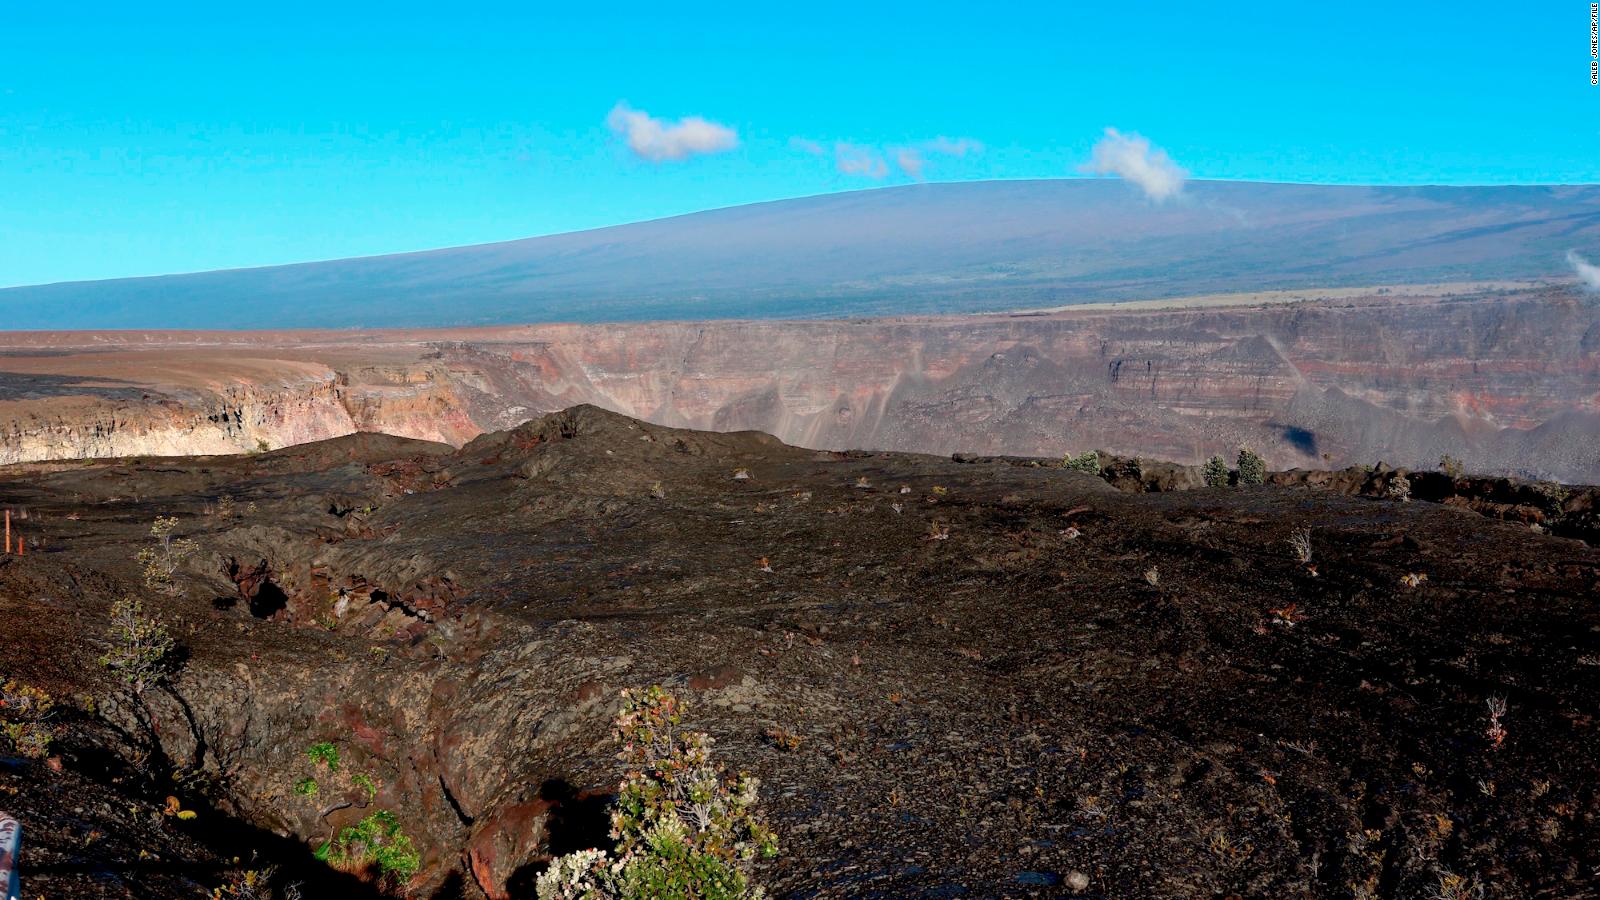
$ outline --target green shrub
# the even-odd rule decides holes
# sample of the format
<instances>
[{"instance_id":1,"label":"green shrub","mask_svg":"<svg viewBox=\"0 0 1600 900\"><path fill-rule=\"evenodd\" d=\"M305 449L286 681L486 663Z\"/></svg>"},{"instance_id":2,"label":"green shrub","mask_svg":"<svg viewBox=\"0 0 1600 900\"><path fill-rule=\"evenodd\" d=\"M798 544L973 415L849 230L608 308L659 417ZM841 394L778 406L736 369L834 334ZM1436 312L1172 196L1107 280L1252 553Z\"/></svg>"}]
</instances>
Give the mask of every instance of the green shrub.
<instances>
[{"instance_id":1,"label":"green shrub","mask_svg":"<svg viewBox=\"0 0 1600 900\"><path fill-rule=\"evenodd\" d=\"M615 722L615 737L623 748L618 757L630 766L612 811L612 835L617 841L615 858L600 850L582 851L556 859L536 883L538 900L645 900L737 900L764 896L764 891L750 883L749 869L756 858L776 856L778 842L756 812L759 781L749 776L730 777L710 759L711 738L704 733L681 731L682 706L676 697L657 686L641 691L623 691L623 707Z\"/></svg>"},{"instance_id":2,"label":"green shrub","mask_svg":"<svg viewBox=\"0 0 1600 900\"><path fill-rule=\"evenodd\" d=\"M1220 455L1214 455L1203 465L1202 474L1205 484L1210 487L1225 487L1229 485L1231 473L1227 463Z\"/></svg>"},{"instance_id":3,"label":"green shrub","mask_svg":"<svg viewBox=\"0 0 1600 900\"><path fill-rule=\"evenodd\" d=\"M177 643L157 616L145 614L141 603L136 599L128 598L114 603L111 612L111 646L99 660L100 665L110 670L136 695L142 695L144 690L166 680L177 670Z\"/></svg>"},{"instance_id":4,"label":"green shrub","mask_svg":"<svg viewBox=\"0 0 1600 900\"><path fill-rule=\"evenodd\" d=\"M324 741L311 745L306 751L306 756L314 763L321 764L331 771L338 771L340 762L339 751L333 743Z\"/></svg>"},{"instance_id":5,"label":"green shrub","mask_svg":"<svg viewBox=\"0 0 1600 900\"><path fill-rule=\"evenodd\" d=\"M1237 460L1238 480L1241 485L1259 485L1264 484L1267 468L1264 458L1249 448L1241 448Z\"/></svg>"},{"instance_id":6,"label":"green shrub","mask_svg":"<svg viewBox=\"0 0 1600 900\"><path fill-rule=\"evenodd\" d=\"M1101 467L1098 453L1094 451L1086 451L1078 456L1066 455L1062 461L1062 467L1075 471L1098 475L1101 471Z\"/></svg>"},{"instance_id":7,"label":"green shrub","mask_svg":"<svg viewBox=\"0 0 1600 900\"><path fill-rule=\"evenodd\" d=\"M294 786L294 791L297 795L308 798L316 796L320 791L319 783L313 778L306 777L297 782Z\"/></svg>"},{"instance_id":8,"label":"green shrub","mask_svg":"<svg viewBox=\"0 0 1600 900\"><path fill-rule=\"evenodd\" d=\"M420 867L420 856L409 837L402 830L396 817L388 811L378 810L354 825L344 828L330 841L317 850L316 857L340 869L356 874L375 875L380 881L395 886L404 885L412 879Z\"/></svg>"},{"instance_id":9,"label":"green shrub","mask_svg":"<svg viewBox=\"0 0 1600 900\"><path fill-rule=\"evenodd\" d=\"M49 748L55 737L55 728L49 721L54 702L47 692L10 680L0 683L0 734L21 757L43 759L49 755Z\"/></svg>"}]
</instances>

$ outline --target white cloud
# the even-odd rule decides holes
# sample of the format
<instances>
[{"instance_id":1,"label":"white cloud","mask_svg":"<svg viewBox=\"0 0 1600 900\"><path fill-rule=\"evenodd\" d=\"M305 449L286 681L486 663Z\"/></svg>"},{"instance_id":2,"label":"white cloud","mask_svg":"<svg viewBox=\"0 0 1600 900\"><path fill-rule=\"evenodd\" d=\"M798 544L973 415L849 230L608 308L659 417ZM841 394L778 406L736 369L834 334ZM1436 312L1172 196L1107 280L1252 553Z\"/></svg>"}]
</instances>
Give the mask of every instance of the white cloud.
<instances>
[{"instance_id":1,"label":"white cloud","mask_svg":"<svg viewBox=\"0 0 1600 900\"><path fill-rule=\"evenodd\" d=\"M839 142L834 145L836 166L844 174L880 179L890 175L890 163L909 178L921 180L930 161L927 157L937 155L961 157L982 152L984 144L972 138L952 138L941 136L934 139L905 145L867 145ZM795 136L788 141L791 147L820 156L822 148L817 142Z\"/></svg>"},{"instance_id":2,"label":"white cloud","mask_svg":"<svg viewBox=\"0 0 1600 900\"><path fill-rule=\"evenodd\" d=\"M985 145L974 139L965 137L951 138L944 136L940 136L930 141L926 142L923 146L928 152L957 157L964 157L969 154L977 154L983 151Z\"/></svg>"},{"instance_id":3,"label":"white cloud","mask_svg":"<svg viewBox=\"0 0 1600 900\"><path fill-rule=\"evenodd\" d=\"M697 116L689 116L673 122L651 116L644 111L631 109L625 102L619 102L607 116L607 125L615 133L624 138L629 148L639 157L654 162L684 159L694 155L715 153L729 150L738 145L738 135L733 129Z\"/></svg>"},{"instance_id":4,"label":"white cloud","mask_svg":"<svg viewBox=\"0 0 1600 900\"><path fill-rule=\"evenodd\" d=\"M1185 171L1175 164L1164 151L1153 147L1147 139L1137 134L1124 135L1114 128L1107 127L1103 138L1094 146L1092 161L1080 168L1085 171L1103 175L1114 174L1137 185L1149 199L1159 203L1177 196L1181 192L1186 175Z\"/></svg>"},{"instance_id":5,"label":"white cloud","mask_svg":"<svg viewBox=\"0 0 1600 900\"><path fill-rule=\"evenodd\" d=\"M1591 290L1600 290L1600 267L1590 263L1575 251L1569 249L1566 255L1566 260L1586 287Z\"/></svg>"},{"instance_id":6,"label":"white cloud","mask_svg":"<svg viewBox=\"0 0 1600 900\"><path fill-rule=\"evenodd\" d=\"M822 144L817 141L800 137L791 137L789 141L789 147L796 149L813 156L821 156L825 155L826 151Z\"/></svg>"},{"instance_id":7,"label":"white cloud","mask_svg":"<svg viewBox=\"0 0 1600 900\"><path fill-rule=\"evenodd\" d=\"M841 142L835 145L835 156L837 168L841 173L877 179L882 179L888 175L888 167L881 153L874 147L855 145Z\"/></svg>"},{"instance_id":8,"label":"white cloud","mask_svg":"<svg viewBox=\"0 0 1600 900\"><path fill-rule=\"evenodd\" d=\"M896 151L895 157L897 166L908 176L914 179L921 179L923 168L926 162L920 151L914 148L901 148Z\"/></svg>"}]
</instances>

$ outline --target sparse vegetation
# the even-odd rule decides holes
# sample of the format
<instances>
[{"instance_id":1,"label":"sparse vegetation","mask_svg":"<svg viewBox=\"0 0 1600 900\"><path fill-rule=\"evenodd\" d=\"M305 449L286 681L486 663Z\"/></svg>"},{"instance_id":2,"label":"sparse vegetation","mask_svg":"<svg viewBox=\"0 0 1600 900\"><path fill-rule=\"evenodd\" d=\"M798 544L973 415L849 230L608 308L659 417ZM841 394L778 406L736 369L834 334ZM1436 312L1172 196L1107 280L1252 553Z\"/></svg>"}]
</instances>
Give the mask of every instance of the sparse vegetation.
<instances>
[{"instance_id":1,"label":"sparse vegetation","mask_svg":"<svg viewBox=\"0 0 1600 900\"><path fill-rule=\"evenodd\" d=\"M1462 461L1448 454L1445 454L1440 457L1439 464L1439 470L1448 476L1453 479L1460 479L1464 474L1464 467Z\"/></svg>"},{"instance_id":2,"label":"sparse vegetation","mask_svg":"<svg viewBox=\"0 0 1600 900\"><path fill-rule=\"evenodd\" d=\"M789 752L797 751L803 742L803 738L791 730L781 725L775 725L767 728L763 733L770 743L778 749Z\"/></svg>"},{"instance_id":3,"label":"sparse vegetation","mask_svg":"<svg viewBox=\"0 0 1600 900\"><path fill-rule=\"evenodd\" d=\"M1559 509L1569 496L1569 491L1558 482L1546 480L1536 481L1532 486L1535 492Z\"/></svg>"},{"instance_id":4,"label":"sparse vegetation","mask_svg":"<svg viewBox=\"0 0 1600 900\"><path fill-rule=\"evenodd\" d=\"M1070 454L1065 455L1061 463L1062 467L1074 471L1097 475L1102 471L1098 453L1094 451L1087 451L1075 457Z\"/></svg>"},{"instance_id":5,"label":"sparse vegetation","mask_svg":"<svg viewBox=\"0 0 1600 900\"><path fill-rule=\"evenodd\" d=\"M110 670L137 696L142 695L145 690L168 679L176 670L178 645L158 616L146 613L138 599L128 598L114 603L111 612L111 646L99 660L100 665Z\"/></svg>"},{"instance_id":6,"label":"sparse vegetation","mask_svg":"<svg viewBox=\"0 0 1600 900\"><path fill-rule=\"evenodd\" d=\"M1404 473L1397 472L1391 477L1386 488L1386 497L1402 502L1409 502L1411 498L1411 483Z\"/></svg>"},{"instance_id":7,"label":"sparse vegetation","mask_svg":"<svg viewBox=\"0 0 1600 900\"><path fill-rule=\"evenodd\" d=\"M377 810L355 825L346 827L315 853L318 858L344 871L366 876L393 887L403 886L413 878L420 867L421 859L410 838L403 831L397 818L387 810Z\"/></svg>"},{"instance_id":8,"label":"sparse vegetation","mask_svg":"<svg viewBox=\"0 0 1600 900\"><path fill-rule=\"evenodd\" d=\"M1507 703L1504 697L1494 696L1486 700L1489 722L1485 732L1486 737L1493 748L1498 749L1508 735L1502 721L1507 711Z\"/></svg>"},{"instance_id":9,"label":"sparse vegetation","mask_svg":"<svg viewBox=\"0 0 1600 900\"><path fill-rule=\"evenodd\" d=\"M1311 530L1308 526L1297 530L1286 540L1299 562L1308 566L1312 561L1313 553L1311 542Z\"/></svg>"},{"instance_id":10,"label":"sparse vegetation","mask_svg":"<svg viewBox=\"0 0 1600 900\"><path fill-rule=\"evenodd\" d=\"M1231 472L1227 463L1220 455L1214 455L1202 466L1202 476L1206 485L1215 488L1226 487L1230 484Z\"/></svg>"},{"instance_id":11,"label":"sparse vegetation","mask_svg":"<svg viewBox=\"0 0 1600 900\"><path fill-rule=\"evenodd\" d=\"M337 748L332 742L322 741L314 744L307 748L306 755L314 764L320 765L331 771L338 771L340 763L340 756Z\"/></svg>"},{"instance_id":12,"label":"sparse vegetation","mask_svg":"<svg viewBox=\"0 0 1600 900\"><path fill-rule=\"evenodd\" d=\"M213 890L210 895L211 900L271 900L276 896L271 885L276 870L272 867L244 871L233 876L223 885Z\"/></svg>"},{"instance_id":13,"label":"sparse vegetation","mask_svg":"<svg viewBox=\"0 0 1600 900\"><path fill-rule=\"evenodd\" d=\"M765 896L761 888L750 884L750 867L757 858L777 855L776 838L755 812L759 781L746 775L731 779L710 758L711 738L703 733L680 730L683 708L677 698L658 686L641 691L625 691L614 734L628 769L612 813L612 835L617 841L615 857L601 850L585 850L557 858L536 882L539 900L610 900L614 898L681 898L685 900L732 900Z\"/></svg>"},{"instance_id":14,"label":"sparse vegetation","mask_svg":"<svg viewBox=\"0 0 1600 900\"><path fill-rule=\"evenodd\" d=\"M147 588L176 594L175 575L185 560L198 550L198 544L190 539L174 539L173 532L179 521L174 517L163 517L157 516L149 533L158 540L156 546L141 549L136 557L142 568L142 577Z\"/></svg>"},{"instance_id":15,"label":"sparse vegetation","mask_svg":"<svg viewBox=\"0 0 1600 900\"><path fill-rule=\"evenodd\" d=\"M1248 447L1240 448L1237 460L1238 482L1242 485L1260 485L1264 484L1267 471L1266 461L1262 456Z\"/></svg>"},{"instance_id":16,"label":"sparse vegetation","mask_svg":"<svg viewBox=\"0 0 1600 900\"><path fill-rule=\"evenodd\" d=\"M55 736L55 729L50 720L54 702L46 691L10 680L0 683L0 734L19 756L34 759L46 759Z\"/></svg>"},{"instance_id":17,"label":"sparse vegetation","mask_svg":"<svg viewBox=\"0 0 1600 900\"><path fill-rule=\"evenodd\" d=\"M1468 877L1445 871L1438 876L1438 882L1431 895L1432 900L1477 900L1483 896L1483 888Z\"/></svg>"}]
</instances>

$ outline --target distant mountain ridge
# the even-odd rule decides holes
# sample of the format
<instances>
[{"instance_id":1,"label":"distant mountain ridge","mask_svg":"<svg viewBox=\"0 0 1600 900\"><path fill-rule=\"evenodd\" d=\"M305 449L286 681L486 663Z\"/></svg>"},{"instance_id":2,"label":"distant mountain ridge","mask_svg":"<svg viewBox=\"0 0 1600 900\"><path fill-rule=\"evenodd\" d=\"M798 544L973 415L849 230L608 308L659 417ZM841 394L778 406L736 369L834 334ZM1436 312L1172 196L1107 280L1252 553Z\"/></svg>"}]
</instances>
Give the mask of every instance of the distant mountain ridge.
<instances>
[{"instance_id":1,"label":"distant mountain ridge","mask_svg":"<svg viewBox=\"0 0 1600 900\"><path fill-rule=\"evenodd\" d=\"M1600 186L1369 187L1191 181L1179 201L1153 205L1126 183L1098 179L922 184L753 204L586 231L440 250L249 269L0 289L0 313L7 329L140 328L428 327L519 322L739 318L796 318L970 312L1230 291L1563 276L1565 251L1600 252Z\"/></svg>"}]
</instances>

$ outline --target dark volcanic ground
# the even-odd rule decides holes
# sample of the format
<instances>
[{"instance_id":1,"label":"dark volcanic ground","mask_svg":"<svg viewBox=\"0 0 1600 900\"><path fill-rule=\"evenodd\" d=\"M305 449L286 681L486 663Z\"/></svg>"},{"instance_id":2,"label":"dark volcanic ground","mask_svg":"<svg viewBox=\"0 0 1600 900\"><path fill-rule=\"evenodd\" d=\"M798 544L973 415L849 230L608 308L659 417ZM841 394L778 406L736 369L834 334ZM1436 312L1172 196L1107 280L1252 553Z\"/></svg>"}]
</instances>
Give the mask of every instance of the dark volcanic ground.
<instances>
[{"instance_id":1,"label":"dark volcanic ground","mask_svg":"<svg viewBox=\"0 0 1600 900\"><path fill-rule=\"evenodd\" d=\"M662 681L685 696L724 760L757 773L784 852L758 874L779 896L1414 897L1600 897L1596 716L1600 714L1600 556L1586 544L1451 505L1342 495L1333 476L1281 476L1286 485L1138 493L1050 465L797 450L764 435L681 432L582 407L451 448L366 434L254 456L14 466L0 474L0 501L26 514L27 556L0 558L1 671L66 697L95 695L95 714L65 709L60 773L41 762L0 762L0 807L24 820L26 897L202 897L254 850L315 897L360 896L309 859L308 848L367 811L365 796L296 797L311 742L335 742L349 771L372 772L380 788L371 805L395 811L425 853L413 896L526 896L541 859L592 840L618 770L607 729L619 689ZM186 645L187 664L171 689L150 695L158 752L127 764L140 731L98 667L111 600L132 593L161 610ZM159 514L199 544L172 597L143 587L132 559ZM1490 740L1487 700L1505 697L1504 743ZM1312 527L1314 575L1285 541ZM159 811L167 793L200 814L187 822ZM776 726L801 738L787 750L765 735ZM1565 501L1576 519L1592 494ZM1477 505L1514 518L1521 506Z\"/></svg>"}]
</instances>

